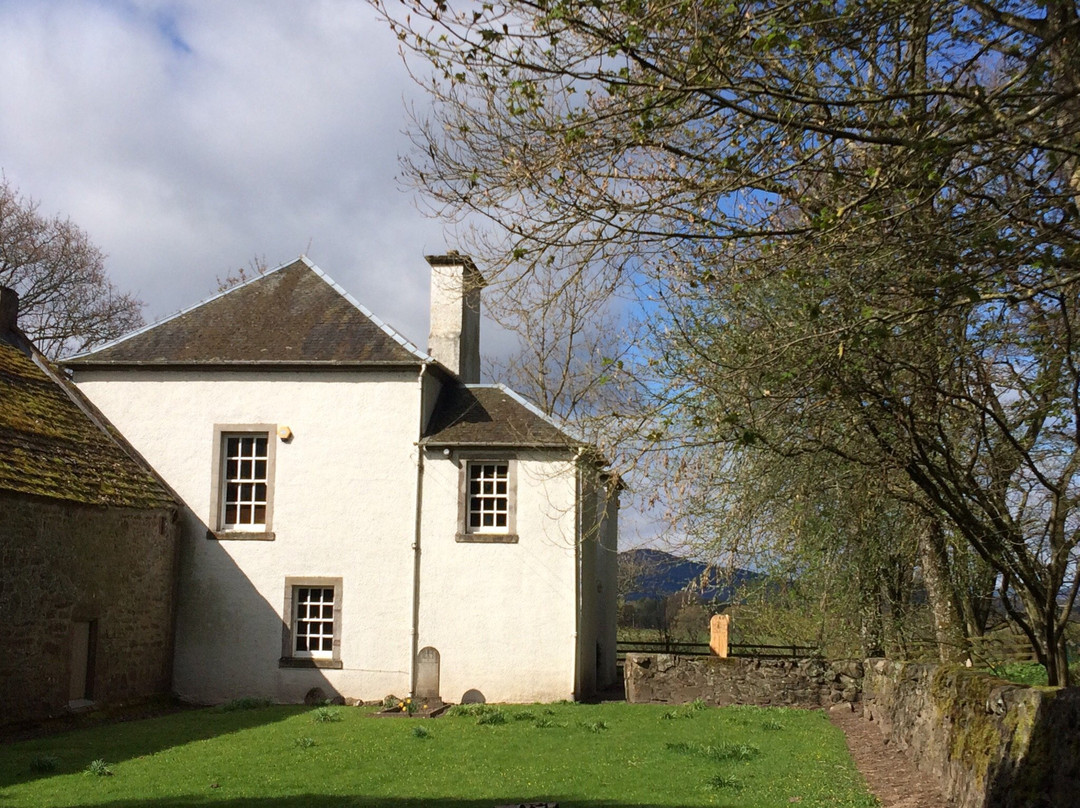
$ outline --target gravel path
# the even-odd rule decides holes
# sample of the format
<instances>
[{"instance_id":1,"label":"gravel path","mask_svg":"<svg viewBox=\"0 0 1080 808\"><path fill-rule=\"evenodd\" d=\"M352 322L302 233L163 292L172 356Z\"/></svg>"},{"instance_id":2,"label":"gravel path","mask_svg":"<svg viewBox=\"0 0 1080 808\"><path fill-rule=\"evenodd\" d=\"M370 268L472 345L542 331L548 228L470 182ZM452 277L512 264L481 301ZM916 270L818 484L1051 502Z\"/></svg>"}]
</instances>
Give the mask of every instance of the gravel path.
<instances>
[{"instance_id":1,"label":"gravel path","mask_svg":"<svg viewBox=\"0 0 1080 808\"><path fill-rule=\"evenodd\" d=\"M830 720L845 732L848 747L859 771L863 774L871 791L880 801L882 808L955 808L955 803L947 799L930 777L917 769L902 751L887 741L876 725L850 710L829 711Z\"/></svg>"}]
</instances>

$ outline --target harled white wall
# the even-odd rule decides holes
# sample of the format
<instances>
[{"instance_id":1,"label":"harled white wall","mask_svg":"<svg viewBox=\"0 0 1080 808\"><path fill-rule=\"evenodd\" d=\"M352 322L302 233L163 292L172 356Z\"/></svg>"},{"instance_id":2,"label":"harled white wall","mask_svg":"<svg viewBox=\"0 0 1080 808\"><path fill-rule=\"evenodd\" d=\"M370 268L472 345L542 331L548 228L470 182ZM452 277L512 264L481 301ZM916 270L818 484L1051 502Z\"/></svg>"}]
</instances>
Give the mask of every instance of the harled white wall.
<instances>
[{"instance_id":1,"label":"harled white wall","mask_svg":"<svg viewBox=\"0 0 1080 808\"><path fill-rule=\"evenodd\" d=\"M456 542L459 522L460 457L430 451L425 454L419 636L419 647L434 646L441 654L441 698L456 703L467 690L478 690L488 702L550 701L574 698L577 619L576 467L568 452L523 452L517 456L517 544Z\"/></svg>"},{"instance_id":2,"label":"harled white wall","mask_svg":"<svg viewBox=\"0 0 1080 808\"><path fill-rule=\"evenodd\" d=\"M417 441L420 415L420 393L415 373L305 372L78 372L75 382L182 497L188 508L182 547L174 688L183 697L202 702L217 702L242 696L263 696L286 702L300 700L311 687L366 700L408 693L410 674ZM290 442L277 441L273 522L276 541L207 540L206 526L214 526L210 508L214 424L259 424L287 425L294 435ZM296 576L340 577L343 581L341 670L280 668L285 578Z\"/></svg>"}]
</instances>

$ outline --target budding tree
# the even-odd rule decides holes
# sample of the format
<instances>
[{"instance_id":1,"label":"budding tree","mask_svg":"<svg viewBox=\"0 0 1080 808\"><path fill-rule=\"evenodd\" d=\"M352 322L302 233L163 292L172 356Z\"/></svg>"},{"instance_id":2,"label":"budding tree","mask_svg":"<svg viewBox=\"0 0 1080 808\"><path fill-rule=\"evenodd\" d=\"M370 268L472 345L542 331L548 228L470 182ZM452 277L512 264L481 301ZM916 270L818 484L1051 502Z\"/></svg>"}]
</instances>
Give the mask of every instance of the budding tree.
<instances>
[{"instance_id":1,"label":"budding tree","mask_svg":"<svg viewBox=\"0 0 1080 808\"><path fill-rule=\"evenodd\" d=\"M383 9L435 99L430 117L414 122L416 149L406 168L441 213L489 221L472 248L490 273L511 280L555 266L571 249L593 275L638 292L641 319L653 326L654 342L640 364L659 413L644 436L655 446L754 445L785 457L817 451L907 478L919 508L929 509L995 570L1002 602L1047 667L1051 682L1065 682L1064 628L1077 593L1077 548L1080 543L1080 346L1076 345L1080 277L1080 20L1074 0L864 0L838 4L668 0L598 3L581 0L503 0L455 9L441 0L406 0Z\"/></svg>"}]
</instances>

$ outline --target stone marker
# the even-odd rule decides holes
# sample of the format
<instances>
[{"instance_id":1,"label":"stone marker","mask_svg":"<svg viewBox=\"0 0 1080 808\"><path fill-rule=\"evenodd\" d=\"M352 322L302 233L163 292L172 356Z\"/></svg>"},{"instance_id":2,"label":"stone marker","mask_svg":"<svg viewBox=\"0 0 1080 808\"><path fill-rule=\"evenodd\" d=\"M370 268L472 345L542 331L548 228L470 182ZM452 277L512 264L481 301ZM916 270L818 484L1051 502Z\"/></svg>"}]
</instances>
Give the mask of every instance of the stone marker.
<instances>
[{"instance_id":1,"label":"stone marker","mask_svg":"<svg viewBox=\"0 0 1080 808\"><path fill-rule=\"evenodd\" d=\"M417 657L417 674L414 698L418 700L433 701L440 701L440 655L436 648L428 646L420 650Z\"/></svg>"},{"instance_id":2,"label":"stone marker","mask_svg":"<svg viewBox=\"0 0 1080 808\"><path fill-rule=\"evenodd\" d=\"M729 635L730 615L725 614L721 615L714 615L710 620L710 648L714 654L721 658L727 658L729 654Z\"/></svg>"}]
</instances>

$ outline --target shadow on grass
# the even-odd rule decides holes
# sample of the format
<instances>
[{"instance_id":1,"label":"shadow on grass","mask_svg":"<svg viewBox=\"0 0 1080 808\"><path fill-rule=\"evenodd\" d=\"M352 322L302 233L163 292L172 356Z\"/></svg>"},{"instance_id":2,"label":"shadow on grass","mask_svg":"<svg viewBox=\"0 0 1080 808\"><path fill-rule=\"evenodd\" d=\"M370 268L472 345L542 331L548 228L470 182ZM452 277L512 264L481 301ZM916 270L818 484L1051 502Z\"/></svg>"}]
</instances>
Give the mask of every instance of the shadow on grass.
<instances>
[{"instance_id":1,"label":"shadow on grass","mask_svg":"<svg viewBox=\"0 0 1080 808\"><path fill-rule=\"evenodd\" d=\"M0 789L42 778L82 771L93 760L101 758L112 764L156 753L167 749L243 731L284 720L312 708L303 706L274 706L255 709L228 710L221 708L195 709L126 723L123 732L116 732L116 723L107 723L0 747ZM50 761L55 761L55 766L50 769Z\"/></svg>"},{"instance_id":2,"label":"shadow on grass","mask_svg":"<svg viewBox=\"0 0 1080 808\"><path fill-rule=\"evenodd\" d=\"M211 804L225 808L361 808L446 808L494 808L498 806L518 806L522 804L520 795L472 800L463 800L459 798L376 798L362 795L338 796L312 794L277 797L223 798L209 793L205 798L193 797L114 802L109 804L114 808L188 808ZM562 808L660 808L701 808L697 805L689 806L668 805L662 802L643 804L561 798L557 796L525 798L534 803L538 801L556 803ZM738 803L710 802L710 808L734 808Z\"/></svg>"}]
</instances>

